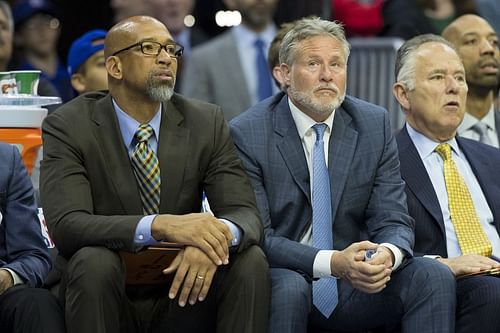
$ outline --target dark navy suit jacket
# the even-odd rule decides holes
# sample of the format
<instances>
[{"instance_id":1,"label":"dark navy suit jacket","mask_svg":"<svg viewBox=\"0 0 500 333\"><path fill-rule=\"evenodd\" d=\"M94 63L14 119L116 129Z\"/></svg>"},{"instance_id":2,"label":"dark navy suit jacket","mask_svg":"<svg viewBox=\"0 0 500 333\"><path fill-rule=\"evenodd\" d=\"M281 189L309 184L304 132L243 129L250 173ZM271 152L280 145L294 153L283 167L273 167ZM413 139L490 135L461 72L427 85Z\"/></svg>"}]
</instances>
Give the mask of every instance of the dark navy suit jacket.
<instances>
[{"instance_id":1,"label":"dark navy suit jacket","mask_svg":"<svg viewBox=\"0 0 500 333\"><path fill-rule=\"evenodd\" d=\"M396 136L401 164L401 174L406 183L406 190L409 213L415 220L415 245L414 249L415 255L422 255L429 254L447 257L446 240L444 222L439 202L430 179L416 148L404 127ZM478 181L492 212L497 230L500 232L500 152L497 148L482 144L473 140L457 137L457 141L460 148L465 155Z\"/></svg>"},{"instance_id":2,"label":"dark navy suit jacket","mask_svg":"<svg viewBox=\"0 0 500 333\"><path fill-rule=\"evenodd\" d=\"M33 188L30 179L22 162L21 157L16 147L5 143L0 143L0 211L2 216L0 224L0 268L8 268L17 273L28 286L41 286L51 267L51 259L42 235L39 221L37 215L37 208L35 204Z\"/></svg>"}]
</instances>

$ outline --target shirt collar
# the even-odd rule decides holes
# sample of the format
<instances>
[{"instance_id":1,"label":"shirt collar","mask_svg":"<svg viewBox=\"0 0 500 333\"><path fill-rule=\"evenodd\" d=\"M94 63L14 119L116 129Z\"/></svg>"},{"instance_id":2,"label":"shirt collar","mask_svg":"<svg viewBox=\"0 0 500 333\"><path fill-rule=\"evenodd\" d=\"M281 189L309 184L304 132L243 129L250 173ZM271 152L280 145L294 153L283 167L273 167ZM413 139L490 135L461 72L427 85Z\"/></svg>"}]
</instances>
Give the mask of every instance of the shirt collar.
<instances>
[{"instance_id":1,"label":"shirt collar","mask_svg":"<svg viewBox=\"0 0 500 333\"><path fill-rule=\"evenodd\" d=\"M299 136L302 141L306 135L317 122L298 109L298 107L294 105L290 98L288 98L288 104L290 108L293 119L296 125ZM331 133L335 113L335 109L324 122L327 126L327 131Z\"/></svg>"},{"instance_id":2,"label":"shirt collar","mask_svg":"<svg viewBox=\"0 0 500 333\"><path fill-rule=\"evenodd\" d=\"M141 124L136 120L129 115L120 108L113 98L112 101L119 125L123 140L127 148L131 147L132 145L135 133ZM152 127L157 142L159 137L159 132L161 120L161 111L162 105L161 103L154 117L147 123Z\"/></svg>"},{"instance_id":3,"label":"shirt collar","mask_svg":"<svg viewBox=\"0 0 500 333\"><path fill-rule=\"evenodd\" d=\"M464 115L463 121L462 122L458 128L458 133L462 133L466 131L472 129L470 128L476 124L476 123L481 122L485 124L491 129L496 130L494 112L495 112L494 108L494 104L492 104L486 116L481 119L478 119L470 114L466 112Z\"/></svg>"},{"instance_id":4,"label":"shirt collar","mask_svg":"<svg viewBox=\"0 0 500 333\"><path fill-rule=\"evenodd\" d=\"M433 153L438 145L442 143L448 143L451 147L454 152L460 157L460 152L457 141L456 141L455 137L445 142L437 142L428 138L424 135L414 129L406 122L406 128L410 137L414 144L418 152L421 159L424 160Z\"/></svg>"}]
</instances>

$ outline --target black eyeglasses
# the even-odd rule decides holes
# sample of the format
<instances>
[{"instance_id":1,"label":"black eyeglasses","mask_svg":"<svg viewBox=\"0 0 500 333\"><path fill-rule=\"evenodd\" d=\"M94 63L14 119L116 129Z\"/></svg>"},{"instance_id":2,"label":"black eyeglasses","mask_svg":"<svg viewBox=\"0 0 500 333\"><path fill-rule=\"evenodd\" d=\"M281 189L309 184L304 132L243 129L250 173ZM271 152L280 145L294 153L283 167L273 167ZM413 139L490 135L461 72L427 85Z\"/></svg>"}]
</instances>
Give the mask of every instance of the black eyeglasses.
<instances>
[{"instance_id":1,"label":"black eyeglasses","mask_svg":"<svg viewBox=\"0 0 500 333\"><path fill-rule=\"evenodd\" d=\"M135 47L140 46L141 52L147 55L158 56L163 48L170 57L178 58L182 56L184 48L182 45L175 43L170 43L164 45L160 43L152 41L142 41L144 42L139 42L124 48L117 51L112 54L114 56L124 51L131 49Z\"/></svg>"}]
</instances>

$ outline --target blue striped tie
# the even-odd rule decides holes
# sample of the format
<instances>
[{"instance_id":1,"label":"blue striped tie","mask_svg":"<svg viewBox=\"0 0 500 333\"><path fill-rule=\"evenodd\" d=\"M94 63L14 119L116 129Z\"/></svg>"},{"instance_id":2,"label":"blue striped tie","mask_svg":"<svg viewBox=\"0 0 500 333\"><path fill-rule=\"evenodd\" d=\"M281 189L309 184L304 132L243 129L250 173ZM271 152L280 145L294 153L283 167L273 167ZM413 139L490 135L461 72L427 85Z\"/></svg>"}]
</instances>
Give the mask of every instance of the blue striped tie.
<instances>
[{"instance_id":1,"label":"blue striped tie","mask_svg":"<svg viewBox=\"0 0 500 333\"><path fill-rule=\"evenodd\" d=\"M161 181L159 163L156 154L148 143L148 139L153 135L153 130L149 124L141 124L135 134L135 137L138 142L132 155L131 159L134 171L139 184L140 192L143 208L145 214L159 214L160 198L160 185Z\"/></svg>"},{"instance_id":2,"label":"blue striped tie","mask_svg":"<svg viewBox=\"0 0 500 333\"><path fill-rule=\"evenodd\" d=\"M272 87L273 82L271 78L267 60L264 51L264 43L261 39L257 39L254 43L256 50L256 57L257 79L257 96L259 101L260 101L272 95L273 92Z\"/></svg>"},{"instance_id":3,"label":"blue striped tie","mask_svg":"<svg viewBox=\"0 0 500 333\"><path fill-rule=\"evenodd\" d=\"M325 159L323 136L327 125L323 123L318 123L312 127L316 133L316 140L313 149L313 177L312 200L313 215L312 230L312 238L313 246L320 249L329 250L333 250L332 218L331 203L330 182L328 170ZM337 280L332 277L325 277L313 282L313 303L316 307L326 318L330 317L338 302Z\"/></svg>"}]
</instances>

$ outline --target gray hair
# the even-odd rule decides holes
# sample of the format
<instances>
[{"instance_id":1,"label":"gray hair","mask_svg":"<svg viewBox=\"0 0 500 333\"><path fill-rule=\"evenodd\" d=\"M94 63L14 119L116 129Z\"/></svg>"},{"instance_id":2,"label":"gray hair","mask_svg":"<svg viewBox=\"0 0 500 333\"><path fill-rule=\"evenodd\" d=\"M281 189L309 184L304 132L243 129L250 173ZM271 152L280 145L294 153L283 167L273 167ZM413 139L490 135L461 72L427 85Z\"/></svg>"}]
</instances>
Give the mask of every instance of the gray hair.
<instances>
[{"instance_id":1,"label":"gray hair","mask_svg":"<svg viewBox=\"0 0 500 333\"><path fill-rule=\"evenodd\" d=\"M9 29L12 33L14 29L14 22L12 13L11 8L8 2L1 0L0 1L0 9L4 14L5 15L8 22Z\"/></svg>"},{"instance_id":2,"label":"gray hair","mask_svg":"<svg viewBox=\"0 0 500 333\"><path fill-rule=\"evenodd\" d=\"M350 51L350 46L345 36L344 29L340 23L320 19L318 16L309 18L304 18L297 21L294 26L284 37L279 50L279 59L280 63L284 63L291 66L295 60L298 43L303 40L311 37L327 35L336 38L341 44L347 61Z\"/></svg>"},{"instance_id":3,"label":"gray hair","mask_svg":"<svg viewBox=\"0 0 500 333\"><path fill-rule=\"evenodd\" d=\"M444 44L457 52L455 47L447 40L440 36L432 34L422 34L424 35L419 35L405 42L398 50L395 65L395 73L396 81L401 83L406 86L407 89L412 90L415 88L415 65L416 59L414 55L417 49L423 44L432 42Z\"/></svg>"}]
</instances>

